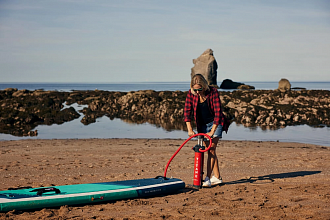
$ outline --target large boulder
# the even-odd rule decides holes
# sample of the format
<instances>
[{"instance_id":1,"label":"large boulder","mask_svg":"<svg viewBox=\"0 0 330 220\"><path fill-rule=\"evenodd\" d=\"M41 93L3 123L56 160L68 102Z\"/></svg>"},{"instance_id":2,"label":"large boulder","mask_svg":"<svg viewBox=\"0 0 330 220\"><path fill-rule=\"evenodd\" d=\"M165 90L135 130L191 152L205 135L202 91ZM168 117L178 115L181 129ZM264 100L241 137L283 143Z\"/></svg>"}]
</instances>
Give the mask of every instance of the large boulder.
<instances>
[{"instance_id":1,"label":"large boulder","mask_svg":"<svg viewBox=\"0 0 330 220\"><path fill-rule=\"evenodd\" d=\"M246 85L243 83L235 82L229 79L225 79L225 81L224 79L220 86L221 89L236 89L240 86L243 85Z\"/></svg>"},{"instance_id":2,"label":"large boulder","mask_svg":"<svg viewBox=\"0 0 330 220\"><path fill-rule=\"evenodd\" d=\"M218 88L217 83L217 63L213 55L213 50L209 49L208 49L202 53L197 59L193 59L194 66L191 70L191 77L192 77L196 74L202 74L204 77L208 82L208 84L217 88Z\"/></svg>"},{"instance_id":3,"label":"large boulder","mask_svg":"<svg viewBox=\"0 0 330 220\"><path fill-rule=\"evenodd\" d=\"M291 85L289 81L290 80L288 80L284 78L283 78L279 81L279 85L278 88L281 92L285 92L286 91L291 90Z\"/></svg>"}]
</instances>

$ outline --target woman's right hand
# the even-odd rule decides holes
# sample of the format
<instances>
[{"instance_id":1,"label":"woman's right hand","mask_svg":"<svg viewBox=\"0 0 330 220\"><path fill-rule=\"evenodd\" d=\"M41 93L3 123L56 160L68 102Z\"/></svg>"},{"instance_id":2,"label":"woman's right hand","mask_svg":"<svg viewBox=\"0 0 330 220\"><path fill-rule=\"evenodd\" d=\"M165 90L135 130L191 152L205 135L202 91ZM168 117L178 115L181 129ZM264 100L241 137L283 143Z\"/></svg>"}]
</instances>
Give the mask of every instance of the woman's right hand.
<instances>
[{"instance_id":1,"label":"woman's right hand","mask_svg":"<svg viewBox=\"0 0 330 220\"><path fill-rule=\"evenodd\" d=\"M192 130L188 130L188 136L190 137L196 134L195 133L193 130Z\"/></svg>"},{"instance_id":2,"label":"woman's right hand","mask_svg":"<svg viewBox=\"0 0 330 220\"><path fill-rule=\"evenodd\" d=\"M186 122L188 132L188 136L190 137L194 135L195 135L195 131L194 133L191 123L192 122Z\"/></svg>"}]
</instances>

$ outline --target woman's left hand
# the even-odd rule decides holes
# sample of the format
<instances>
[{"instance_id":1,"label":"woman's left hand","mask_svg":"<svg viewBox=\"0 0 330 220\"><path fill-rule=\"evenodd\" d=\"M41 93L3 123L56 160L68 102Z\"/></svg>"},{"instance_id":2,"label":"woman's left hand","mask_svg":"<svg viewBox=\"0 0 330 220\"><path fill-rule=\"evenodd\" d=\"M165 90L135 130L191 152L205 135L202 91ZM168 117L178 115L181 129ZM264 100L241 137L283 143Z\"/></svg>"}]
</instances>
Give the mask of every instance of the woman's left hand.
<instances>
[{"instance_id":1,"label":"woman's left hand","mask_svg":"<svg viewBox=\"0 0 330 220\"><path fill-rule=\"evenodd\" d=\"M213 124L211 131L206 134L209 135L212 139L213 137L213 136L218 126L219 125Z\"/></svg>"},{"instance_id":2,"label":"woman's left hand","mask_svg":"<svg viewBox=\"0 0 330 220\"><path fill-rule=\"evenodd\" d=\"M212 138L213 138L214 132L210 131L212 132L206 133L206 134L210 136Z\"/></svg>"}]
</instances>

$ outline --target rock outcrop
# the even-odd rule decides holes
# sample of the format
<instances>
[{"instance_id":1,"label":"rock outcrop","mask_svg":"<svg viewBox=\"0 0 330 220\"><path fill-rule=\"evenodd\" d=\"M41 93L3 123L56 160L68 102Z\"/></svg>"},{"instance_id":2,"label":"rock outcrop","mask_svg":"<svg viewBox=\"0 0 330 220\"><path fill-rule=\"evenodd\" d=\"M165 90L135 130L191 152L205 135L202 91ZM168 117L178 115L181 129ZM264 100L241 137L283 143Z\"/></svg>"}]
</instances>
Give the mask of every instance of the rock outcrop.
<instances>
[{"instance_id":1,"label":"rock outcrop","mask_svg":"<svg viewBox=\"0 0 330 220\"><path fill-rule=\"evenodd\" d=\"M242 90L252 90L256 88L253 86L247 85L243 84L245 85L241 85L237 87L237 89Z\"/></svg>"},{"instance_id":2,"label":"rock outcrop","mask_svg":"<svg viewBox=\"0 0 330 220\"><path fill-rule=\"evenodd\" d=\"M32 131L38 124L60 124L81 117L72 107L63 109L63 103L70 105L74 103L89 106L80 111L85 115L81 121L85 125L96 122L97 117L107 116L111 119L118 118L131 123L149 123L168 130L187 130L183 118L184 106L187 92L175 91L164 91L158 92L151 90L132 92L86 91L60 92L52 91L5 89L0 92L0 133L5 133L17 136L36 136L38 131ZM285 126L306 124L312 126L330 126L330 90L303 90L299 91L291 90L283 92L276 90L236 90L231 92L221 91L220 96L225 115L237 123L250 127L259 126L265 129L276 129Z\"/></svg>"},{"instance_id":3,"label":"rock outcrop","mask_svg":"<svg viewBox=\"0 0 330 220\"><path fill-rule=\"evenodd\" d=\"M12 134L18 136L37 136L37 131L30 131L40 124L45 124L49 125L54 124L60 124L80 117L73 107L68 108L61 110L64 107L63 104L67 99L68 93L62 92L56 92L37 90L35 91L11 89L0 91L0 132Z\"/></svg>"},{"instance_id":4,"label":"rock outcrop","mask_svg":"<svg viewBox=\"0 0 330 220\"><path fill-rule=\"evenodd\" d=\"M255 91L236 91L228 93L222 93L221 100L226 112L235 117L235 123L243 124L248 127L253 126L259 126L263 128L275 129L283 126L292 125L297 125L306 124L312 126L330 126L330 122L329 118L330 112L330 91L314 90L288 91L283 93L278 90L259 90Z\"/></svg>"},{"instance_id":5,"label":"rock outcrop","mask_svg":"<svg viewBox=\"0 0 330 220\"><path fill-rule=\"evenodd\" d=\"M284 78L283 78L279 81L279 85L278 88L281 92L285 92L286 91L291 90L291 85L289 81L290 80L288 80Z\"/></svg>"},{"instance_id":6,"label":"rock outcrop","mask_svg":"<svg viewBox=\"0 0 330 220\"><path fill-rule=\"evenodd\" d=\"M220 86L220 89L228 89L233 90L231 89L247 90L252 90L256 88L254 86L246 85L243 83L235 82L230 79L226 79L224 80L223 81Z\"/></svg>"},{"instance_id":7,"label":"rock outcrop","mask_svg":"<svg viewBox=\"0 0 330 220\"><path fill-rule=\"evenodd\" d=\"M192 77L196 74L202 74L208 82L208 84L217 88L218 88L217 81L217 70L218 66L216 61L213 55L213 50L209 49L208 49L202 53L197 59L193 59L193 62L194 66L191 70L191 77Z\"/></svg>"},{"instance_id":8,"label":"rock outcrop","mask_svg":"<svg viewBox=\"0 0 330 220\"><path fill-rule=\"evenodd\" d=\"M236 89L239 88L237 87L245 84L241 83L235 82L229 79L225 79L225 81L224 79L220 86L221 89Z\"/></svg>"}]
</instances>

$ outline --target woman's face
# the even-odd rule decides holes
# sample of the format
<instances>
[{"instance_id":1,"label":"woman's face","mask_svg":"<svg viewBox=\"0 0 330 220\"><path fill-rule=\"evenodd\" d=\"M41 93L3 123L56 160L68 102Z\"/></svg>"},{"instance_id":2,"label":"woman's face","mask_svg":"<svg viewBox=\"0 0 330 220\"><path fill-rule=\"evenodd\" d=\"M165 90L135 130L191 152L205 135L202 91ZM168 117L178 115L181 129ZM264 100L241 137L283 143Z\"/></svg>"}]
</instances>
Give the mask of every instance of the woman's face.
<instances>
[{"instance_id":1,"label":"woman's face","mask_svg":"<svg viewBox=\"0 0 330 220\"><path fill-rule=\"evenodd\" d=\"M200 85L198 84L196 84L193 86L193 90L198 94L202 94L204 92L204 88Z\"/></svg>"}]
</instances>

